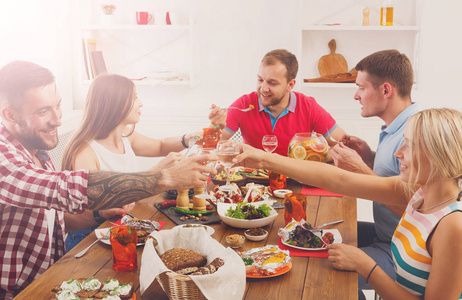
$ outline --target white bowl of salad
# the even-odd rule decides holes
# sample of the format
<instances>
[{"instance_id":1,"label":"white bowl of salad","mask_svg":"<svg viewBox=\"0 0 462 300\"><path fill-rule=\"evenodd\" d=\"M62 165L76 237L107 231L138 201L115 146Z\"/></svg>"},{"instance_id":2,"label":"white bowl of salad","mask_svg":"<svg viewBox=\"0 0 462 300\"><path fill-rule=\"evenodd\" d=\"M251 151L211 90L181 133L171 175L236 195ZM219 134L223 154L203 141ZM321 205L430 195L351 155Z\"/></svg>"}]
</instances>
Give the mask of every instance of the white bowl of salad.
<instances>
[{"instance_id":1,"label":"white bowl of salad","mask_svg":"<svg viewBox=\"0 0 462 300\"><path fill-rule=\"evenodd\" d=\"M233 227L246 229L265 226L273 222L278 215L277 211L263 201L259 202L247 203L218 203L217 208L218 214L223 222L228 225Z\"/></svg>"}]
</instances>

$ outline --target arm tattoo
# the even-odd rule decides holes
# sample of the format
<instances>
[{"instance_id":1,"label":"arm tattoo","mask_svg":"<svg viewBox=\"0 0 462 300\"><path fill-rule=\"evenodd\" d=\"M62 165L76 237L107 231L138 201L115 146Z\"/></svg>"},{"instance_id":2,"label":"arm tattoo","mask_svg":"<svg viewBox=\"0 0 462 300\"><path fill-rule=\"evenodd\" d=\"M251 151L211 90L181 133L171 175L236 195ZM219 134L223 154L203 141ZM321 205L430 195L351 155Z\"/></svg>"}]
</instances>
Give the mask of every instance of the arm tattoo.
<instances>
[{"instance_id":1,"label":"arm tattoo","mask_svg":"<svg viewBox=\"0 0 462 300\"><path fill-rule=\"evenodd\" d=\"M89 172L88 187L87 192L89 209L96 210L106 209L116 207L121 207L124 205L149 197L160 192L158 185L161 176L160 172L125 173L106 172Z\"/></svg>"}]
</instances>

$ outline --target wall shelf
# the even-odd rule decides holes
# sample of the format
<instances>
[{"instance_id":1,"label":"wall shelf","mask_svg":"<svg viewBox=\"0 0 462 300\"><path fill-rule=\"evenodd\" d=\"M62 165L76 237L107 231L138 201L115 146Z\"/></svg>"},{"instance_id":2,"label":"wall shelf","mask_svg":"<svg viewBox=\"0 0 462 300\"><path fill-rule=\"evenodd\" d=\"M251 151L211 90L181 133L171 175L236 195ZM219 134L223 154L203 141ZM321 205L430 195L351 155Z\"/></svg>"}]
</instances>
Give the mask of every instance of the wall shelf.
<instances>
[{"instance_id":1,"label":"wall shelf","mask_svg":"<svg viewBox=\"0 0 462 300\"><path fill-rule=\"evenodd\" d=\"M362 26L338 25L327 26L329 25L315 25L313 26L309 26L302 28L302 31L345 31L418 31L420 30L419 26Z\"/></svg>"},{"instance_id":2,"label":"wall shelf","mask_svg":"<svg viewBox=\"0 0 462 300\"><path fill-rule=\"evenodd\" d=\"M132 30L136 31L151 30L174 31L178 30L182 30L182 31L191 29L191 25L106 25L95 24L91 25L88 25L81 28L83 30Z\"/></svg>"}]
</instances>

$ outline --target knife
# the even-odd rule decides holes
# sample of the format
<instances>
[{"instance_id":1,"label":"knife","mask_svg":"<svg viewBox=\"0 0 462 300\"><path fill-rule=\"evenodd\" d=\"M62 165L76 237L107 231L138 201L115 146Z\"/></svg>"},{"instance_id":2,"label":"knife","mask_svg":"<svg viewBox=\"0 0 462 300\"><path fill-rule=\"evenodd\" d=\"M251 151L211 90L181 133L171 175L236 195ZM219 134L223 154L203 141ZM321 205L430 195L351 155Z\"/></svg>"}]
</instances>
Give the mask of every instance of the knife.
<instances>
[{"instance_id":1,"label":"knife","mask_svg":"<svg viewBox=\"0 0 462 300\"><path fill-rule=\"evenodd\" d=\"M330 222L314 227L311 231L316 230L320 230L320 229L325 227L331 225L343 222L343 219L339 219L341 220L338 220Z\"/></svg>"}]
</instances>

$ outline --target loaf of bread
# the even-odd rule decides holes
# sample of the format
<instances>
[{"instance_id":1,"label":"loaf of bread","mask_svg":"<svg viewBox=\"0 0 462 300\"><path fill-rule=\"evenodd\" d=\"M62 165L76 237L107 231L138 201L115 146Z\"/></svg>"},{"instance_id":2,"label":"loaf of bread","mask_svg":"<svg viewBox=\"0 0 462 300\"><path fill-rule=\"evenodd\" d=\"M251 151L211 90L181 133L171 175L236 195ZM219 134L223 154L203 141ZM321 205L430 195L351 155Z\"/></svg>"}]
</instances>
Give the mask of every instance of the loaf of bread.
<instances>
[{"instance_id":1,"label":"loaf of bread","mask_svg":"<svg viewBox=\"0 0 462 300\"><path fill-rule=\"evenodd\" d=\"M205 266L200 268L196 271L190 274L193 275L202 275L211 274L215 273L218 269L220 267L224 265L224 260L220 258L216 258L209 264Z\"/></svg>"},{"instance_id":2,"label":"loaf of bread","mask_svg":"<svg viewBox=\"0 0 462 300\"><path fill-rule=\"evenodd\" d=\"M168 250L162 254L161 259L166 266L168 268L173 271L177 271L183 269L193 267L200 267L204 266L207 262L206 257L194 251L189 249L179 248L173 248Z\"/></svg>"}]
</instances>

